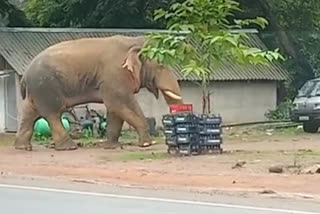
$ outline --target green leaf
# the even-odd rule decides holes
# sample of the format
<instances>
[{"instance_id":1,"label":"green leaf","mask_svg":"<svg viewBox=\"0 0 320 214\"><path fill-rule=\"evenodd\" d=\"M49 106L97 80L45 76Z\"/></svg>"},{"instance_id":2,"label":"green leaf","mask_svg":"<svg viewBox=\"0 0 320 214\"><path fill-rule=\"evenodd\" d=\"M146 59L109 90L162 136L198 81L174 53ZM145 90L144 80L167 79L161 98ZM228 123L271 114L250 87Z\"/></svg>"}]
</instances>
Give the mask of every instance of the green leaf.
<instances>
[{"instance_id":1,"label":"green leaf","mask_svg":"<svg viewBox=\"0 0 320 214\"><path fill-rule=\"evenodd\" d=\"M180 6L181 8L181 4L180 3L177 3L173 4L170 8L170 9L175 10L179 8Z\"/></svg>"},{"instance_id":2,"label":"green leaf","mask_svg":"<svg viewBox=\"0 0 320 214\"><path fill-rule=\"evenodd\" d=\"M193 25L180 25L180 29L183 31L189 31L189 30L193 32L195 30L195 26Z\"/></svg>"},{"instance_id":3,"label":"green leaf","mask_svg":"<svg viewBox=\"0 0 320 214\"><path fill-rule=\"evenodd\" d=\"M182 69L181 72L185 74L182 76L187 77L189 74L190 76L190 74L193 70L193 68L191 67L186 67Z\"/></svg>"},{"instance_id":4,"label":"green leaf","mask_svg":"<svg viewBox=\"0 0 320 214\"><path fill-rule=\"evenodd\" d=\"M166 13L163 9L158 9L160 10L156 10L155 13L154 19L155 21L161 19L159 18L163 18L164 17Z\"/></svg>"},{"instance_id":5,"label":"green leaf","mask_svg":"<svg viewBox=\"0 0 320 214\"><path fill-rule=\"evenodd\" d=\"M256 24L260 25L261 28L262 26L263 30L266 26L267 24L268 26L268 22L265 18L261 17L257 17L255 21Z\"/></svg>"},{"instance_id":6,"label":"green leaf","mask_svg":"<svg viewBox=\"0 0 320 214\"><path fill-rule=\"evenodd\" d=\"M210 40L209 44L210 42L210 46L211 45L218 41L219 40L223 38L220 36L216 36L211 39Z\"/></svg>"},{"instance_id":7,"label":"green leaf","mask_svg":"<svg viewBox=\"0 0 320 214\"><path fill-rule=\"evenodd\" d=\"M226 39L225 37L225 40L232 44L234 46L238 46L237 40L231 37L227 37Z\"/></svg>"},{"instance_id":8,"label":"green leaf","mask_svg":"<svg viewBox=\"0 0 320 214\"><path fill-rule=\"evenodd\" d=\"M271 63L273 60L273 56L269 54L267 54L266 57Z\"/></svg>"}]
</instances>

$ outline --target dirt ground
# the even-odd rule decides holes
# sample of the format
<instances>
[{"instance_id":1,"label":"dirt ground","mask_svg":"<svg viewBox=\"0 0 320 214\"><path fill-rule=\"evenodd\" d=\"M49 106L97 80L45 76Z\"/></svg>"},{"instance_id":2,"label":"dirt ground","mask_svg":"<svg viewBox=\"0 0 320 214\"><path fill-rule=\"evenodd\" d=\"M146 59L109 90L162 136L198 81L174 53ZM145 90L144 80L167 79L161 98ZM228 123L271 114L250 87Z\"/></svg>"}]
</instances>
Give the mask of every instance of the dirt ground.
<instances>
[{"instance_id":1,"label":"dirt ground","mask_svg":"<svg viewBox=\"0 0 320 214\"><path fill-rule=\"evenodd\" d=\"M303 197L311 197L320 199L320 174L300 174L300 170L320 163L320 134L306 134L299 128L275 129L268 127L245 126L240 128L224 129L223 154L206 155L187 157L173 157L167 154L163 138L156 138L157 144L150 148L144 149L126 145L122 149L112 150L106 150L95 147L81 148L75 151L57 152L34 143L34 148L32 152L14 150L12 146L14 135L0 135L0 170L1 176L11 175L40 176L54 178L69 179L80 182L101 182L113 184L155 187L160 188L180 188L210 192L219 190L234 191L251 191L269 194L277 192L297 194ZM270 166L281 166L285 170L280 175L268 172ZM122 142L135 141L135 137L122 137ZM241 167L234 167L238 162ZM87 144L91 140L85 140Z\"/></svg>"}]
</instances>

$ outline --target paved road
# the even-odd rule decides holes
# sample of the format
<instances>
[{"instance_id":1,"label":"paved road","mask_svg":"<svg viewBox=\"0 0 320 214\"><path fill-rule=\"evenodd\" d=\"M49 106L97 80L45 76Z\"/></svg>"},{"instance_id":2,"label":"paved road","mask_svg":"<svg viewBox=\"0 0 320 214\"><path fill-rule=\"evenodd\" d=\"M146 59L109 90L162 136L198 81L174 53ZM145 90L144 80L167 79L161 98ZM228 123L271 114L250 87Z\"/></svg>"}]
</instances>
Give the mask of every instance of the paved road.
<instances>
[{"instance_id":1,"label":"paved road","mask_svg":"<svg viewBox=\"0 0 320 214\"><path fill-rule=\"evenodd\" d=\"M88 184L69 182L59 182L56 180L51 181L35 179L30 180L24 179L16 180L11 178L5 179L0 176L0 214L36 214L40 213L53 214L68 214L72 213L81 214L103 214L107 213L128 214L158 214L162 213L205 214L209 213L226 214L314 214L320 214L320 208L319 203L315 203L292 200L260 198L232 197L217 195L203 196L205 195L177 191L145 190L138 188L126 188L110 187L94 184Z\"/></svg>"},{"instance_id":2,"label":"paved road","mask_svg":"<svg viewBox=\"0 0 320 214\"><path fill-rule=\"evenodd\" d=\"M33 214L37 213L56 214L70 213L85 214L103 214L107 213L130 214L157 214L164 213L168 214L172 213L197 214L217 213L222 214L271 214L292 213L301 214L309 212L291 212L288 210L281 210L266 208L261 208L241 206L233 206L229 207L225 204L204 203L198 202L173 200L169 199L162 199L131 196L115 195L100 193L81 192L52 189L41 189L17 186L0 185L0 195L1 213L6 214Z\"/></svg>"}]
</instances>

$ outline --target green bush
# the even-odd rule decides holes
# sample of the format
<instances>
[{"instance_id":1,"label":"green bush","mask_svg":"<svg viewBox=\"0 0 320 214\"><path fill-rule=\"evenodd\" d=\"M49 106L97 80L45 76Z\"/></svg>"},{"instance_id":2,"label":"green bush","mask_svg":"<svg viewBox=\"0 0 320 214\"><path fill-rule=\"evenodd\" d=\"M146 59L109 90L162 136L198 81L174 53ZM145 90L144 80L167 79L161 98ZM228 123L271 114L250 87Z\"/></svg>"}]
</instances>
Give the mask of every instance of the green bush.
<instances>
[{"instance_id":1,"label":"green bush","mask_svg":"<svg viewBox=\"0 0 320 214\"><path fill-rule=\"evenodd\" d=\"M287 100L279 104L275 110L269 110L265 115L269 120L274 121L289 120L290 118L290 113L292 109L293 105L291 101L289 100Z\"/></svg>"}]
</instances>

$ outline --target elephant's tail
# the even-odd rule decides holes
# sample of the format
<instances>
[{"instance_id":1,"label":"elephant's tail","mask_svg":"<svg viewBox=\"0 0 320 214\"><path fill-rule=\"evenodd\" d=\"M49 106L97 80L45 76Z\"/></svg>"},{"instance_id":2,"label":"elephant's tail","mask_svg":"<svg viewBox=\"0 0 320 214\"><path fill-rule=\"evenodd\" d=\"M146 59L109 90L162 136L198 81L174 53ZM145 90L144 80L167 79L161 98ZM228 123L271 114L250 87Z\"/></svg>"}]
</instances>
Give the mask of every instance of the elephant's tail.
<instances>
[{"instance_id":1,"label":"elephant's tail","mask_svg":"<svg viewBox=\"0 0 320 214\"><path fill-rule=\"evenodd\" d=\"M23 101L26 97L26 84L24 76L21 78L20 85L20 91Z\"/></svg>"}]
</instances>

